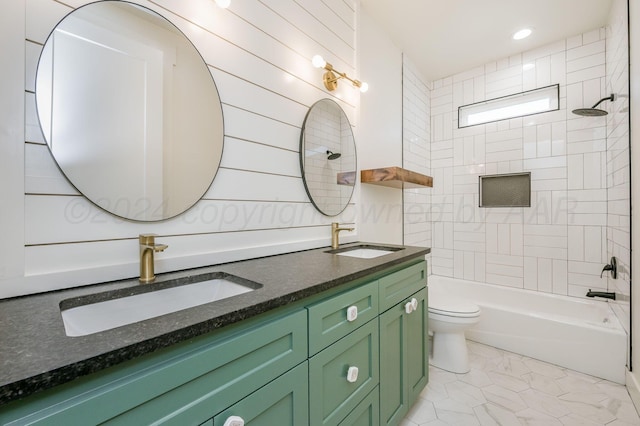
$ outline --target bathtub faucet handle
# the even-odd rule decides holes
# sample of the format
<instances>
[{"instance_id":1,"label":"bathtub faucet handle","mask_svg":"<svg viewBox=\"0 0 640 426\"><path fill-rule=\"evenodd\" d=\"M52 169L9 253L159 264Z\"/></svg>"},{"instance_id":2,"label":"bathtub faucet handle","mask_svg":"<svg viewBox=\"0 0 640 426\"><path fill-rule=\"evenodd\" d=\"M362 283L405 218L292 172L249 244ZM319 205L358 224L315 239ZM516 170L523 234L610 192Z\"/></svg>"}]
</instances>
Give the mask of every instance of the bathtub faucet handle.
<instances>
[{"instance_id":1,"label":"bathtub faucet handle","mask_svg":"<svg viewBox=\"0 0 640 426\"><path fill-rule=\"evenodd\" d=\"M609 264L605 265L601 272L600 278L602 278L605 271L611 271L611 278L616 279L617 279L617 260L614 255L611 259Z\"/></svg>"}]
</instances>

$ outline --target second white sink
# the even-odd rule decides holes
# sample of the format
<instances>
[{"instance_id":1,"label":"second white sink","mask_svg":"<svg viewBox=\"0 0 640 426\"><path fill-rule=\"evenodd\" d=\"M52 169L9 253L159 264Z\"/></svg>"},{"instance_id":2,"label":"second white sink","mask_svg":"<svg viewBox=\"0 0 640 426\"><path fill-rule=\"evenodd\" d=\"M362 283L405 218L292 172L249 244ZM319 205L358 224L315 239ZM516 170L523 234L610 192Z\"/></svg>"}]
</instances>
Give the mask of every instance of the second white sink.
<instances>
[{"instance_id":1,"label":"second white sink","mask_svg":"<svg viewBox=\"0 0 640 426\"><path fill-rule=\"evenodd\" d=\"M360 258L369 259L393 253L393 251L377 249L365 248L359 248L353 250L336 253L335 254L340 256L344 256Z\"/></svg>"},{"instance_id":2,"label":"second white sink","mask_svg":"<svg viewBox=\"0 0 640 426\"><path fill-rule=\"evenodd\" d=\"M243 285L223 278L215 278L194 283L176 286L79 306L67 309L61 311L65 329L67 336L83 336L111 329L208 303L251 291L257 288Z\"/></svg>"},{"instance_id":3,"label":"second white sink","mask_svg":"<svg viewBox=\"0 0 640 426\"><path fill-rule=\"evenodd\" d=\"M393 253L403 249L402 247L391 247L368 244L359 244L359 245L343 247L343 248L334 249L324 252L335 255L351 257L363 259L370 259L375 258Z\"/></svg>"}]
</instances>

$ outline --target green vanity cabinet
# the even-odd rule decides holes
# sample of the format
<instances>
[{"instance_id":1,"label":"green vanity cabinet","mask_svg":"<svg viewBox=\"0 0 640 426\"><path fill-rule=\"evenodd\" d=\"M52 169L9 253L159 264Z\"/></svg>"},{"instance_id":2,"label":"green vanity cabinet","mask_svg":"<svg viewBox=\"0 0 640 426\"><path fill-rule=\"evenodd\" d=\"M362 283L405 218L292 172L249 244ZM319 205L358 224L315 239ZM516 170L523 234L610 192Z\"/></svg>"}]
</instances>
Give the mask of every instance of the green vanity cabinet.
<instances>
[{"instance_id":1,"label":"green vanity cabinet","mask_svg":"<svg viewBox=\"0 0 640 426\"><path fill-rule=\"evenodd\" d=\"M380 315L380 362L381 366L380 379L380 421L382 425L396 425L400 423L428 381L428 351L427 322L428 318L427 289L423 288Z\"/></svg>"},{"instance_id":2,"label":"green vanity cabinet","mask_svg":"<svg viewBox=\"0 0 640 426\"><path fill-rule=\"evenodd\" d=\"M310 402L310 425L365 424L399 424L421 391L426 386L428 378L428 364L426 262L422 261L385 271L363 284L309 306ZM359 387L347 382L349 368L356 364L351 359L369 355L371 364L380 364L370 376L365 376L367 387ZM375 347L368 348L361 336L369 336L371 340L376 339ZM350 309L358 311L355 317L349 314ZM358 366L359 375L364 372ZM352 358L345 357L348 352Z\"/></svg>"},{"instance_id":3,"label":"green vanity cabinet","mask_svg":"<svg viewBox=\"0 0 640 426\"><path fill-rule=\"evenodd\" d=\"M0 425L165 425L222 426L236 423L255 426L370 426L398 424L428 381L426 261L413 259L273 310L38 393L0 408Z\"/></svg>"}]
</instances>

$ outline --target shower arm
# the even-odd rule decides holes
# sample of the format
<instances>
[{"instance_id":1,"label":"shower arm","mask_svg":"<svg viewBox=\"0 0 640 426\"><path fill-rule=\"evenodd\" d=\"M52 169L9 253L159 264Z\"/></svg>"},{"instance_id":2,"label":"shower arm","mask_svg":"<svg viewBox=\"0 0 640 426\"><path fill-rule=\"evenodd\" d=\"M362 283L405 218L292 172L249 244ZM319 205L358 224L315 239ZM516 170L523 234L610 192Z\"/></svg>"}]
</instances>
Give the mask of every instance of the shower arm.
<instances>
[{"instance_id":1,"label":"shower arm","mask_svg":"<svg viewBox=\"0 0 640 426\"><path fill-rule=\"evenodd\" d=\"M615 100L615 94L611 94L610 96L603 98L596 103L596 104L591 107L592 109L596 108L599 104L606 100L613 101Z\"/></svg>"}]
</instances>

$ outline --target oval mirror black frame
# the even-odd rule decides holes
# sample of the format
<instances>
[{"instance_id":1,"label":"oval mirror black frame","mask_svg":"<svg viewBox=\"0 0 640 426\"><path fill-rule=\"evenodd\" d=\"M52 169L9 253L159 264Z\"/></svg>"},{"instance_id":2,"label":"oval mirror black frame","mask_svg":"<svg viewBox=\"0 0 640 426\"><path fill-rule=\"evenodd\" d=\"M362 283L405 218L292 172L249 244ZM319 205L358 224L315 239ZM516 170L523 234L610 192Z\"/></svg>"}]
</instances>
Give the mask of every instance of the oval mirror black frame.
<instances>
[{"instance_id":1,"label":"oval mirror black frame","mask_svg":"<svg viewBox=\"0 0 640 426\"><path fill-rule=\"evenodd\" d=\"M224 139L224 121L218 91L208 66L191 41L169 20L149 8L124 1L106 0L84 5L72 11L59 22L45 42L36 73L36 108L43 135L59 168L72 185L92 203L116 216L137 221L158 221L174 217L191 208L209 189L220 165Z\"/></svg>"},{"instance_id":2,"label":"oval mirror black frame","mask_svg":"<svg viewBox=\"0 0 640 426\"><path fill-rule=\"evenodd\" d=\"M335 216L341 213L348 205L352 197L356 181L357 159L355 142L351 125L343 109L333 100L326 98L318 101L312 105L306 115L302 128L300 140L300 160L301 172L306 191L312 203L319 212L327 216Z\"/></svg>"}]
</instances>

